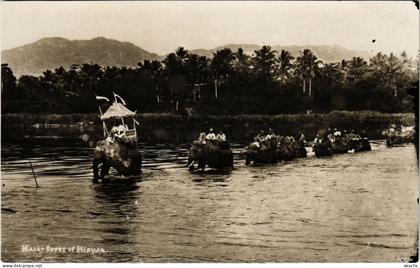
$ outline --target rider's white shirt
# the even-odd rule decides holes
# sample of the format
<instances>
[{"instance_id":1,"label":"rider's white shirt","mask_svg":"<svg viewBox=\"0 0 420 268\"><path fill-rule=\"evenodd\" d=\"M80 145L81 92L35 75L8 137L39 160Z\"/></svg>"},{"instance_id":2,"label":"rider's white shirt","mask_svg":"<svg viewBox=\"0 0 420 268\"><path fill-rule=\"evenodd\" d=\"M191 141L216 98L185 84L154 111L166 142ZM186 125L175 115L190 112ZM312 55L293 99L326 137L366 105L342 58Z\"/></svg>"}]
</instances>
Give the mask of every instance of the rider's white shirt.
<instances>
[{"instance_id":1,"label":"rider's white shirt","mask_svg":"<svg viewBox=\"0 0 420 268\"><path fill-rule=\"evenodd\" d=\"M213 133L209 133L208 135L207 133L206 139L211 140L212 140L216 139L216 135Z\"/></svg>"}]
</instances>

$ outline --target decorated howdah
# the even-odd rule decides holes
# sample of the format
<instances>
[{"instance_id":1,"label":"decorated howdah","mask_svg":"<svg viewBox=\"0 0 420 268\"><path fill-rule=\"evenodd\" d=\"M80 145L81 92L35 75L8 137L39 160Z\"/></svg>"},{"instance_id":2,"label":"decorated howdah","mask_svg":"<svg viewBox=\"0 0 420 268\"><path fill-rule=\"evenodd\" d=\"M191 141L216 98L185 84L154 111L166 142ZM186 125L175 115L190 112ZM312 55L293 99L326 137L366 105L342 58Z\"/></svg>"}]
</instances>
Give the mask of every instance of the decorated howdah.
<instances>
[{"instance_id":1,"label":"decorated howdah","mask_svg":"<svg viewBox=\"0 0 420 268\"><path fill-rule=\"evenodd\" d=\"M126 106L126 102L118 95L114 93L114 101L103 114L99 105L100 116L103 128L103 139L99 140L96 145L93 152L93 181L96 182L105 178L109 173L110 167L114 168L119 176L128 177L138 176L141 172L142 156L136 145L138 140L136 125L139 125L135 118L136 112L129 110ZM109 102L108 98L100 96L96 96L96 100Z\"/></svg>"}]
</instances>

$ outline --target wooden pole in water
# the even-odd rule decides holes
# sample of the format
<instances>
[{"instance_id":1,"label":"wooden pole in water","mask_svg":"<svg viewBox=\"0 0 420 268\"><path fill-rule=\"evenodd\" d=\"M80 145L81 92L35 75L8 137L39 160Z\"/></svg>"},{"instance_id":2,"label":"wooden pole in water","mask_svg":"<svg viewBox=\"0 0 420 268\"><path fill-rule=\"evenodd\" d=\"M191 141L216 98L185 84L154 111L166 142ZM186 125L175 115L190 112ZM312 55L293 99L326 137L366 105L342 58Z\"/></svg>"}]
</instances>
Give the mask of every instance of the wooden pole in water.
<instances>
[{"instance_id":1,"label":"wooden pole in water","mask_svg":"<svg viewBox=\"0 0 420 268\"><path fill-rule=\"evenodd\" d=\"M36 188L39 188L39 184L38 186L37 180L33 167L31 160L29 160L30 165L34 179L35 180Z\"/></svg>"}]
</instances>

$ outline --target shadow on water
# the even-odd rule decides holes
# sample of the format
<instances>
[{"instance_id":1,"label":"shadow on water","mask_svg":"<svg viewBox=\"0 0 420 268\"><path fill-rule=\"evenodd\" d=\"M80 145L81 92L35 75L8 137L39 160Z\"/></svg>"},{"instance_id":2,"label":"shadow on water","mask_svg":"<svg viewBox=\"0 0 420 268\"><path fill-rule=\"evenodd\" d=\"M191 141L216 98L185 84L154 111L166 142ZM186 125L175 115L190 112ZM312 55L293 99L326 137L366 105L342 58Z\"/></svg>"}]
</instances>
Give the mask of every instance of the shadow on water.
<instances>
[{"instance_id":1,"label":"shadow on water","mask_svg":"<svg viewBox=\"0 0 420 268\"><path fill-rule=\"evenodd\" d=\"M203 171L199 170L193 171L189 171L190 176L192 181L196 183L198 183L198 185L204 185L208 183L224 183L232 174L233 169L232 171L231 169L225 170L210 169ZM226 186L226 184L217 184L217 186Z\"/></svg>"},{"instance_id":2,"label":"shadow on water","mask_svg":"<svg viewBox=\"0 0 420 268\"><path fill-rule=\"evenodd\" d=\"M105 182L94 185L93 188L95 191L95 196L98 200L98 202L101 202L113 204L117 203L120 204L128 203L136 199L138 195L138 191L139 187L134 179L132 180L126 179L128 180L122 180Z\"/></svg>"},{"instance_id":3,"label":"shadow on water","mask_svg":"<svg viewBox=\"0 0 420 268\"><path fill-rule=\"evenodd\" d=\"M117 182L100 183L93 186L94 194L94 198L98 207L97 211L90 213L98 219L99 226L97 231L102 240L106 244L118 245L129 243L130 239L136 232L135 220L138 216L137 200L139 196L139 190L140 188L135 181L129 183L128 181L123 183Z\"/></svg>"}]
</instances>

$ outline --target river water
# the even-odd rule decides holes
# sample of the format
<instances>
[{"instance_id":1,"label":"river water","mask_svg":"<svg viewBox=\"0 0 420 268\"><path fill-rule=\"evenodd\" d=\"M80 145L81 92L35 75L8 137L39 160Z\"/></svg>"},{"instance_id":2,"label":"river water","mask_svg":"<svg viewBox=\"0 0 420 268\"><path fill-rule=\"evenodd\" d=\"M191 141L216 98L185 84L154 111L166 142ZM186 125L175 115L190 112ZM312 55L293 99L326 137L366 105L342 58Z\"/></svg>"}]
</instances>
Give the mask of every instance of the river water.
<instances>
[{"instance_id":1,"label":"river water","mask_svg":"<svg viewBox=\"0 0 420 268\"><path fill-rule=\"evenodd\" d=\"M235 169L228 173L205 172L192 174L183 166L186 162L186 146L141 146L144 156L144 171L140 179L132 183L92 184L89 149L79 145L57 142L52 146L28 144L2 144L2 261L13 262L251 262L405 262L416 252L418 234L417 225L418 172L414 145L409 145L388 149L382 141L372 142L373 151L364 153L337 155L330 158L317 158L310 154L308 158L271 166L249 167L244 166L243 146L234 146ZM31 159L40 188L36 188L29 164ZM28 246L50 249L42 251L28 251ZM51 252L55 247L64 247L64 252ZM87 253L88 248L105 252ZM70 249L79 246L87 250Z\"/></svg>"}]
</instances>

